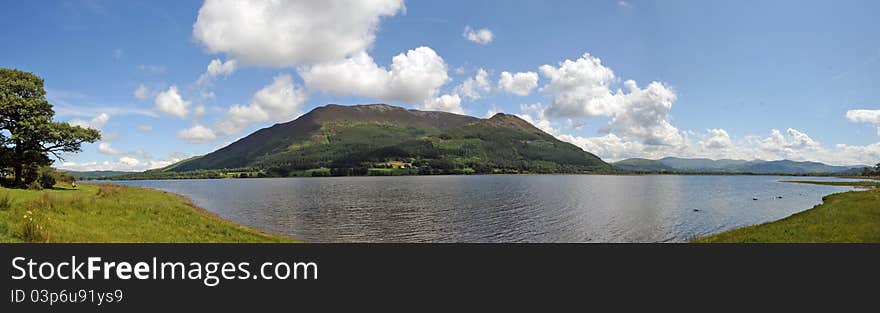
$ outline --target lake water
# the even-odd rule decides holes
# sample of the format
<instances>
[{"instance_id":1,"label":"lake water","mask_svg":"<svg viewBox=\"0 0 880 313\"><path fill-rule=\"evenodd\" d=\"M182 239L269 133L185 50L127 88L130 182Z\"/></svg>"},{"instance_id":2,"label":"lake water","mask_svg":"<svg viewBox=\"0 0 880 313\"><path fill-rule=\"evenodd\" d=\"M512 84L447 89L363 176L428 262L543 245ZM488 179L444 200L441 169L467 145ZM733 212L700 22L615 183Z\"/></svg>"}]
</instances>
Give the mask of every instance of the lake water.
<instances>
[{"instance_id":1,"label":"lake water","mask_svg":"<svg viewBox=\"0 0 880 313\"><path fill-rule=\"evenodd\" d=\"M243 179L201 180L120 181L116 183L154 188L187 196L200 206L226 219L258 229L313 242L677 242L730 229L779 219L821 203L822 196L852 189L843 187L779 183L792 177L760 176L672 176L540 175L492 175L488 176L433 176ZM813 180L835 180L831 178L795 178Z\"/></svg>"}]
</instances>

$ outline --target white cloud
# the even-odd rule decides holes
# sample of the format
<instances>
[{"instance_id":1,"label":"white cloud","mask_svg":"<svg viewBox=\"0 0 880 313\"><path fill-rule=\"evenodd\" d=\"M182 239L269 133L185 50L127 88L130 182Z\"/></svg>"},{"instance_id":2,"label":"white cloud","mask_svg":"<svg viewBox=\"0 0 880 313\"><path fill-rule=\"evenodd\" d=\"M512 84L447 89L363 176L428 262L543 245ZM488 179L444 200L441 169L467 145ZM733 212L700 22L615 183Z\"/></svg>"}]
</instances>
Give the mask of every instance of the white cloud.
<instances>
[{"instance_id":1,"label":"white cloud","mask_svg":"<svg viewBox=\"0 0 880 313\"><path fill-rule=\"evenodd\" d=\"M143 84L140 84L137 89L133 92L133 96L138 99L141 100L145 100L149 98L150 96L150 89Z\"/></svg>"},{"instance_id":2,"label":"white cloud","mask_svg":"<svg viewBox=\"0 0 880 313\"><path fill-rule=\"evenodd\" d=\"M177 87L172 85L167 91L161 92L155 97L155 108L157 112L168 115L184 118L187 114L190 101L184 101L178 92Z\"/></svg>"},{"instance_id":3,"label":"white cloud","mask_svg":"<svg viewBox=\"0 0 880 313\"><path fill-rule=\"evenodd\" d=\"M375 41L375 34L382 17L389 17L405 10L403 0L383 0L361 1L329 0L320 1L304 0L275 1L267 0L249 1L227 0L207 0L201 7L193 29L193 36L211 52L231 55L247 64L264 65L280 67L305 65L336 61L366 51Z\"/></svg>"},{"instance_id":4,"label":"white cloud","mask_svg":"<svg viewBox=\"0 0 880 313\"><path fill-rule=\"evenodd\" d=\"M128 157L120 157L119 160L120 163L128 166L131 167L138 166L136 165L140 164L140 161L134 158Z\"/></svg>"},{"instance_id":5,"label":"white cloud","mask_svg":"<svg viewBox=\"0 0 880 313\"><path fill-rule=\"evenodd\" d=\"M851 110L847 111L846 116L850 121L857 122L863 122L876 124L880 124L880 110L856 109L858 110Z\"/></svg>"},{"instance_id":6,"label":"white cloud","mask_svg":"<svg viewBox=\"0 0 880 313\"><path fill-rule=\"evenodd\" d=\"M521 106L521 110L528 113L520 116L562 140L570 142L609 161L635 157L660 158L669 156L688 157L743 159L814 161L835 165L873 164L880 160L880 143L861 146L851 146L843 144L826 147L801 130L789 128L784 132L773 128L767 136L750 135L735 139L726 130L718 128L708 129L703 133L681 131L671 124L670 111L677 98L676 92L663 82L652 82L642 89L632 80L623 81L623 88L612 91L612 86L620 80L610 68L603 66L598 58L585 54L577 60L566 60L555 66L545 65L540 67L541 73L551 81L541 89L550 95L551 103L545 108L539 104ZM607 126L600 130L602 135L595 137L585 137L569 134L560 134L549 118L565 118L570 124L574 118L586 118L604 115L610 118ZM880 126L880 110L852 110L847 112L846 117L853 122L866 122Z\"/></svg>"},{"instance_id":7,"label":"white cloud","mask_svg":"<svg viewBox=\"0 0 880 313\"><path fill-rule=\"evenodd\" d=\"M488 79L488 73L484 69L480 68L474 77L469 77L460 85L456 88L455 93L472 100L480 99L485 94L491 92L491 85Z\"/></svg>"},{"instance_id":8,"label":"white cloud","mask_svg":"<svg viewBox=\"0 0 880 313\"><path fill-rule=\"evenodd\" d=\"M390 69L378 66L370 56L364 52L359 53L353 57L341 61L321 64L299 69L299 74L303 79L307 88L333 94L365 96L387 101L400 101L410 103L417 103L425 101L436 96L439 88L450 80L447 71L447 66L443 59L432 49L428 47L420 47L400 54L394 57Z\"/></svg>"},{"instance_id":9,"label":"white cloud","mask_svg":"<svg viewBox=\"0 0 880 313\"><path fill-rule=\"evenodd\" d=\"M576 61L568 60L560 62L558 67L544 65L540 67L542 74L551 80L543 89L551 95L552 100L546 111L550 116L571 118L601 116L608 116L612 119L603 131L612 133L623 139L637 139L647 145L669 145L673 146L682 144L682 135L669 121L669 112L677 96L673 90L661 82L652 82L642 90L632 79L624 82L625 91L619 89L613 93L610 85L619 80L611 69L602 65L599 58L585 54Z\"/></svg>"},{"instance_id":10,"label":"white cloud","mask_svg":"<svg viewBox=\"0 0 880 313\"><path fill-rule=\"evenodd\" d=\"M197 83L199 85L206 85L211 83L214 78L221 77L227 77L233 73L234 73L237 68L237 61L233 59L234 60L228 60L224 62L219 59L213 59L208 65L205 73L204 73L198 78Z\"/></svg>"},{"instance_id":11,"label":"white cloud","mask_svg":"<svg viewBox=\"0 0 880 313\"><path fill-rule=\"evenodd\" d=\"M210 142L214 140L216 136L213 130L204 126L199 124L196 124L190 128L181 130L177 134L178 138L182 139L188 143L194 144L198 144Z\"/></svg>"},{"instance_id":12,"label":"white cloud","mask_svg":"<svg viewBox=\"0 0 880 313\"><path fill-rule=\"evenodd\" d=\"M477 43L483 45L485 45L493 41L494 35L492 31L486 28L476 29L471 28L470 26L466 26L462 36L469 41Z\"/></svg>"},{"instance_id":13,"label":"white cloud","mask_svg":"<svg viewBox=\"0 0 880 313\"><path fill-rule=\"evenodd\" d=\"M199 117L203 116L206 112L206 109L204 105L200 105L195 108L193 113L194 117Z\"/></svg>"},{"instance_id":14,"label":"white cloud","mask_svg":"<svg viewBox=\"0 0 880 313\"><path fill-rule=\"evenodd\" d=\"M83 127L84 128L90 128L94 129L99 130L104 126L109 119L109 115L105 113L102 113L88 121L83 120L78 118L71 120L68 122L70 125Z\"/></svg>"},{"instance_id":15,"label":"white cloud","mask_svg":"<svg viewBox=\"0 0 880 313\"><path fill-rule=\"evenodd\" d=\"M632 8L633 6L632 4L626 1L621 0L617 2L618 6L625 8Z\"/></svg>"},{"instance_id":16,"label":"white cloud","mask_svg":"<svg viewBox=\"0 0 880 313\"><path fill-rule=\"evenodd\" d=\"M295 86L290 75L283 74L275 77L272 83L258 91L247 106L239 105L232 105L225 115L215 124L215 128L222 134L227 135L237 134L253 123L269 121L287 121L296 117L299 113L301 105L307 100L308 96L305 91Z\"/></svg>"},{"instance_id":17,"label":"white cloud","mask_svg":"<svg viewBox=\"0 0 880 313\"><path fill-rule=\"evenodd\" d=\"M442 111L459 114L465 114L461 106L461 99L459 95L455 94L445 94L441 96L427 101L426 101L420 109L431 111Z\"/></svg>"},{"instance_id":18,"label":"white cloud","mask_svg":"<svg viewBox=\"0 0 880 313\"><path fill-rule=\"evenodd\" d=\"M541 66L540 70L543 75L550 79L550 83L542 88L552 96L552 101L548 109L552 115L578 117L609 116L620 111L621 102L611 93L610 85L617 80L613 71L601 64L601 59L585 54L580 58L574 61L568 60L559 63L559 67L548 65Z\"/></svg>"},{"instance_id":19,"label":"white cloud","mask_svg":"<svg viewBox=\"0 0 880 313\"><path fill-rule=\"evenodd\" d=\"M148 162L142 162L136 158L123 156L115 160L99 162L95 161L89 162L63 162L59 167L60 169L78 171L104 171L108 170L121 171L141 171L164 167L177 162L184 158L174 156L161 160L152 160Z\"/></svg>"},{"instance_id":20,"label":"white cloud","mask_svg":"<svg viewBox=\"0 0 880 313\"><path fill-rule=\"evenodd\" d=\"M153 130L153 126L149 124L142 124L138 126L138 129L144 132L148 132Z\"/></svg>"},{"instance_id":21,"label":"white cloud","mask_svg":"<svg viewBox=\"0 0 880 313\"><path fill-rule=\"evenodd\" d=\"M729 135L724 129L708 129L707 132L711 135L707 140L699 142L706 148L713 149L726 149L734 146Z\"/></svg>"},{"instance_id":22,"label":"white cloud","mask_svg":"<svg viewBox=\"0 0 880 313\"><path fill-rule=\"evenodd\" d=\"M545 114L546 108L540 103L529 104L520 104L520 110L525 113L515 115L519 117L547 133L553 135L559 135L559 130L554 127L552 123Z\"/></svg>"},{"instance_id":23,"label":"white cloud","mask_svg":"<svg viewBox=\"0 0 880 313\"><path fill-rule=\"evenodd\" d=\"M121 152L111 146L111 143L107 142L101 142L98 146L98 151L101 153L111 155L120 154Z\"/></svg>"},{"instance_id":24,"label":"white cloud","mask_svg":"<svg viewBox=\"0 0 880 313\"><path fill-rule=\"evenodd\" d=\"M538 74L534 72L523 72L512 74L509 72L505 71L500 74L500 77L498 83L498 88L506 92L521 96L527 96L537 86L538 80Z\"/></svg>"}]
</instances>

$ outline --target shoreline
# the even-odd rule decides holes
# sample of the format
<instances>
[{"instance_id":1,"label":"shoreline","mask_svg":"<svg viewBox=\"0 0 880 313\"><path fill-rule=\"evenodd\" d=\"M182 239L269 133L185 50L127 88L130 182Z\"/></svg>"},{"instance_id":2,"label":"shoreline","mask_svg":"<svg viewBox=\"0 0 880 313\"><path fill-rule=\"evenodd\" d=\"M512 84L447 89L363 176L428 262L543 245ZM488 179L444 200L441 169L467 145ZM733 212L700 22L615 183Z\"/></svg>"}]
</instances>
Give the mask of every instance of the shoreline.
<instances>
[{"instance_id":1,"label":"shoreline","mask_svg":"<svg viewBox=\"0 0 880 313\"><path fill-rule=\"evenodd\" d=\"M109 177L97 179L80 179L81 182L97 182L90 184L111 183L118 181L150 181L203 180L244 180L267 179L290 178L352 178L375 177L431 177L460 176L464 177L471 176L620 176L624 177L633 176L742 176L763 176L770 177L774 176L785 177L826 178L849 179L872 180L880 181L880 177L838 176L840 175L812 174L777 174L769 173L765 174L751 173L499 173L495 174L489 173L475 173L473 174L450 174L412 175L364 175L342 176L290 176L268 177L252 177L240 178L226 177L212 178L208 177L190 178L161 178L139 179L119 179L115 177ZM779 181L794 183L803 181Z\"/></svg>"},{"instance_id":2,"label":"shoreline","mask_svg":"<svg viewBox=\"0 0 880 313\"><path fill-rule=\"evenodd\" d=\"M67 243L292 243L301 241L290 237L263 231L225 219L195 204L187 197L169 192L143 187L104 183L100 184L83 184L76 189L61 185L46 190L0 189L0 220L0 242L15 243L46 243L50 242Z\"/></svg>"},{"instance_id":3,"label":"shoreline","mask_svg":"<svg viewBox=\"0 0 880 313\"><path fill-rule=\"evenodd\" d=\"M178 198L186 205L196 212L206 217L223 221L236 225L240 228L270 237L279 237L288 239L296 242L303 243L304 241L281 234L274 233L248 226L222 217L218 214L210 211L198 205L189 198L183 195L175 193L147 187L133 186L117 184L112 185L146 189L154 191L160 192L174 196Z\"/></svg>"},{"instance_id":4,"label":"shoreline","mask_svg":"<svg viewBox=\"0 0 880 313\"><path fill-rule=\"evenodd\" d=\"M823 197L823 202L808 209L777 220L738 228L693 239L688 243L876 243L880 242L880 182L870 181L843 182L838 181L779 181L785 183L807 184L836 186L853 186L856 190L834 193Z\"/></svg>"}]
</instances>

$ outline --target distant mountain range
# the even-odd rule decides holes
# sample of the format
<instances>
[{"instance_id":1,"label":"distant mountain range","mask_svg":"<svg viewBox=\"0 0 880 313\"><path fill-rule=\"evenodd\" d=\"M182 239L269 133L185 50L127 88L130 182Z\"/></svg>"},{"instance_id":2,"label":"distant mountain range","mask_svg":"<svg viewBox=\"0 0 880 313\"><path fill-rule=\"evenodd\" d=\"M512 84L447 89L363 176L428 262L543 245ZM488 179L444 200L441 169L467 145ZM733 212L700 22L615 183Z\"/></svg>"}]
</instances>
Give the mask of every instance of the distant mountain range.
<instances>
[{"instance_id":1,"label":"distant mountain range","mask_svg":"<svg viewBox=\"0 0 880 313\"><path fill-rule=\"evenodd\" d=\"M77 180L94 179L109 178L129 174L133 174L137 172L119 171L79 171L59 170L61 171L77 179Z\"/></svg>"},{"instance_id":2,"label":"distant mountain range","mask_svg":"<svg viewBox=\"0 0 880 313\"><path fill-rule=\"evenodd\" d=\"M758 160L749 161L724 159L716 160L701 158L688 159L684 158L667 157L657 160L634 158L612 163L614 167L623 170L641 172L704 173L757 174L831 174L849 172L866 167L865 165L853 166L834 166L816 162L802 162L787 160L768 161Z\"/></svg>"},{"instance_id":3,"label":"distant mountain range","mask_svg":"<svg viewBox=\"0 0 880 313\"><path fill-rule=\"evenodd\" d=\"M372 170L395 168L411 174L466 173L588 173L612 171L611 166L594 155L566 142L561 141L516 116L500 113L486 119L444 112L412 110L384 104L346 106L330 104L315 109L292 121L261 129L229 145L209 154L182 161L165 168L146 172L158 177L162 173L176 173L213 170L236 169L245 172L257 170L269 176L289 176L304 171L335 175L367 175Z\"/></svg>"}]
</instances>

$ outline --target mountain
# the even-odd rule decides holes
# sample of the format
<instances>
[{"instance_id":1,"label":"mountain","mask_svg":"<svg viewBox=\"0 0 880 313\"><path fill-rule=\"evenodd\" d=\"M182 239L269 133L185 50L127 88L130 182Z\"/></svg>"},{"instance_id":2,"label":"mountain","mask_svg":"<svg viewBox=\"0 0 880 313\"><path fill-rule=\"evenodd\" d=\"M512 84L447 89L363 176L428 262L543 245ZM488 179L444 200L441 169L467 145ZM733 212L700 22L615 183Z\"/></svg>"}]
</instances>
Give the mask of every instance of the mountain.
<instances>
[{"instance_id":1,"label":"mountain","mask_svg":"<svg viewBox=\"0 0 880 313\"><path fill-rule=\"evenodd\" d=\"M486 119L444 112L411 110L383 104L345 106L330 104L313 110L292 121L261 129L225 147L203 156L189 159L159 170L161 172L188 172L202 170L237 169L262 171L274 176L287 176L295 172L329 168L334 175L362 175L371 169L391 167L395 168L418 169L419 173L487 173L508 172L573 173L607 171L612 168L597 157L569 143L563 142L515 116L501 113Z\"/></svg>"},{"instance_id":2,"label":"mountain","mask_svg":"<svg viewBox=\"0 0 880 313\"><path fill-rule=\"evenodd\" d=\"M135 173L136 172L116 171L80 171L58 170L79 180L96 179L100 179L107 178Z\"/></svg>"},{"instance_id":3,"label":"mountain","mask_svg":"<svg viewBox=\"0 0 880 313\"><path fill-rule=\"evenodd\" d=\"M751 161L726 159L716 160L701 158L692 159L668 157L659 160L639 159L628 159L613 163L615 167L624 170L643 172L678 172L685 173L689 172L712 173L737 173L760 174L826 174L847 172L865 166L834 166L816 162L802 162L786 160L771 161L755 160Z\"/></svg>"}]
</instances>

